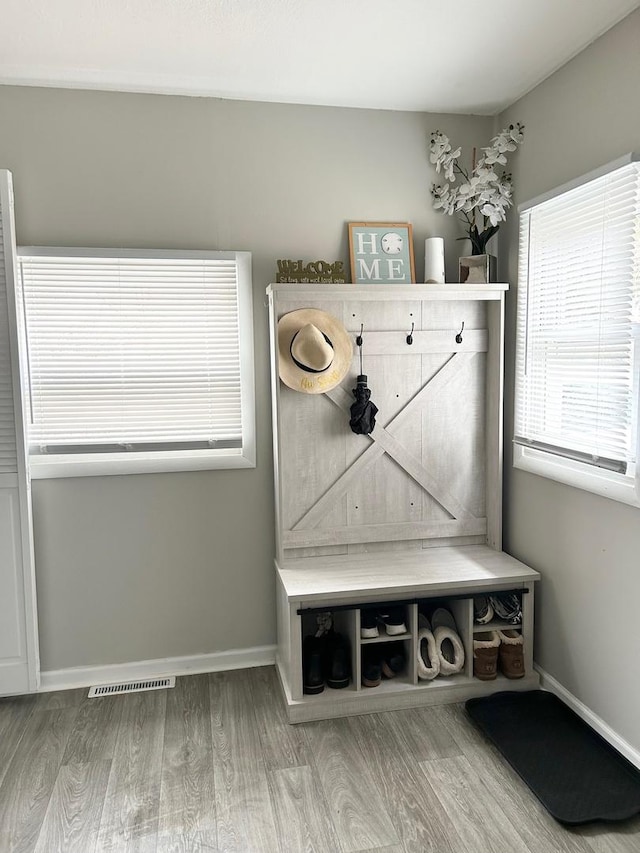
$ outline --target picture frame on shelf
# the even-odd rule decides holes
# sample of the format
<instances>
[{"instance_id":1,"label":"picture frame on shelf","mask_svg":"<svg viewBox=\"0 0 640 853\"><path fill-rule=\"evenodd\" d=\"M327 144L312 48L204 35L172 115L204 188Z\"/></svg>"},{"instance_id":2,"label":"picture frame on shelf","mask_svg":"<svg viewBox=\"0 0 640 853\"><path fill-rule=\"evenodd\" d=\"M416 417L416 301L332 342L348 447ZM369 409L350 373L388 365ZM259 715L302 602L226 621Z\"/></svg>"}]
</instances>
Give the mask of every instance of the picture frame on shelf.
<instances>
[{"instance_id":1,"label":"picture frame on shelf","mask_svg":"<svg viewBox=\"0 0 640 853\"><path fill-rule=\"evenodd\" d=\"M348 226L349 230L349 246L352 280L354 284L373 283L415 283L415 268L412 224L405 222L350 222Z\"/></svg>"}]
</instances>

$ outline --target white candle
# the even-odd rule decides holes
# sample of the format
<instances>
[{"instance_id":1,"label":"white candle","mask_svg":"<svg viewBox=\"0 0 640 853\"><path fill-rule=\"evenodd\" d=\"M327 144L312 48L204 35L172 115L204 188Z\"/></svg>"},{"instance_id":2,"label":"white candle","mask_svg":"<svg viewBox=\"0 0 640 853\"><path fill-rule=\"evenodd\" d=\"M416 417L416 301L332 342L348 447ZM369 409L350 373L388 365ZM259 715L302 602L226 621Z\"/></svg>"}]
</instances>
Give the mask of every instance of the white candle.
<instances>
[{"instance_id":1,"label":"white candle","mask_svg":"<svg viewBox=\"0 0 640 853\"><path fill-rule=\"evenodd\" d=\"M431 237L425 239L425 275L424 279L425 283L445 283L444 247L444 239L441 237Z\"/></svg>"}]
</instances>

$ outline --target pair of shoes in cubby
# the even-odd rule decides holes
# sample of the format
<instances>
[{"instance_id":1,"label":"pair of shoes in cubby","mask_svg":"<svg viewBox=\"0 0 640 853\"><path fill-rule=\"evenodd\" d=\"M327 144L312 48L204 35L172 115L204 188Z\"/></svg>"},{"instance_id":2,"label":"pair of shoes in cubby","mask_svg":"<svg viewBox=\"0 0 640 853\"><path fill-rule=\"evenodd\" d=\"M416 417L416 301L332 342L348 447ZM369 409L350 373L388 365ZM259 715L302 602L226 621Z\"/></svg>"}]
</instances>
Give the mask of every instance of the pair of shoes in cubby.
<instances>
[{"instance_id":1,"label":"pair of shoes in cubby","mask_svg":"<svg viewBox=\"0 0 640 853\"><path fill-rule=\"evenodd\" d=\"M334 689L342 689L349 685L351 678L351 665L349 645L345 637L331 629L320 636L314 635L306 636L303 643L302 657L303 669L303 694L312 695L321 693L326 685Z\"/></svg>"},{"instance_id":2,"label":"pair of shoes in cubby","mask_svg":"<svg viewBox=\"0 0 640 853\"><path fill-rule=\"evenodd\" d=\"M379 637L381 628L388 636L396 636L407 633L404 607L392 607L378 606L371 608L362 608L360 612L360 635L362 639L371 639Z\"/></svg>"},{"instance_id":3,"label":"pair of shoes in cubby","mask_svg":"<svg viewBox=\"0 0 640 853\"><path fill-rule=\"evenodd\" d=\"M385 644L383 649L374 644L363 649L362 660L362 686L370 688L380 686L382 678L391 679L399 675L405 670L406 658L403 642Z\"/></svg>"},{"instance_id":4,"label":"pair of shoes in cubby","mask_svg":"<svg viewBox=\"0 0 640 853\"><path fill-rule=\"evenodd\" d=\"M498 667L504 676L510 679L522 678L525 674L523 651L524 647L522 634L518 631L511 629L481 632L474 636L473 644L474 648L473 673L476 678L487 681L496 679Z\"/></svg>"},{"instance_id":5,"label":"pair of shoes in cubby","mask_svg":"<svg viewBox=\"0 0 640 853\"><path fill-rule=\"evenodd\" d=\"M459 673L463 670L465 659L464 647L459 635L454 618L450 611L442 607L438 607L432 613L430 619L423 612L419 613L418 620L417 663L419 680L432 680L439 676L449 676Z\"/></svg>"},{"instance_id":6,"label":"pair of shoes in cubby","mask_svg":"<svg viewBox=\"0 0 640 853\"><path fill-rule=\"evenodd\" d=\"M474 599L474 620L476 624L487 624L495 619L512 624L522 624L522 607L521 596L515 593L495 593L488 596L479 596Z\"/></svg>"}]
</instances>

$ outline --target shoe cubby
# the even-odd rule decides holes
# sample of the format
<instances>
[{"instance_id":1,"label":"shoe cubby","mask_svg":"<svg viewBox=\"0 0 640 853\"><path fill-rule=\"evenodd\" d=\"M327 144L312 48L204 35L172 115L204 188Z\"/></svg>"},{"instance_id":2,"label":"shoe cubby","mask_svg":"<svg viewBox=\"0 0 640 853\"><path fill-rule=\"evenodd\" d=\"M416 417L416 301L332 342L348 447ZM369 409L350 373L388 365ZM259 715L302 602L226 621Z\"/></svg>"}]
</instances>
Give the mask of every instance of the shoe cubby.
<instances>
[{"instance_id":1,"label":"shoe cubby","mask_svg":"<svg viewBox=\"0 0 640 853\"><path fill-rule=\"evenodd\" d=\"M327 607L327 610L313 611L303 615L301 621L300 691L306 700L320 698L326 693L333 694L356 690L355 675L358 669L357 614L356 609L341 609L333 610ZM311 636L316 639L316 648L322 659L323 688L317 692L311 693L305 692L305 644ZM336 687L331 682L331 668L338 652L341 658L346 653L348 661L348 683L343 687Z\"/></svg>"},{"instance_id":2,"label":"shoe cubby","mask_svg":"<svg viewBox=\"0 0 640 853\"><path fill-rule=\"evenodd\" d=\"M521 630L523 619L523 594L514 590L490 592L481 596L475 596L473 600L474 617L473 622L473 634L494 630L517 629ZM484 619L488 614L491 618L485 622L479 622L477 618L477 603L480 610L484 615ZM501 608L495 602L507 602L506 606ZM505 617L513 613L515 621ZM516 612L518 605L520 612L518 619ZM486 614L485 609L488 605L490 612ZM509 606L513 599L514 605Z\"/></svg>"},{"instance_id":3,"label":"shoe cubby","mask_svg":"<svg viewBox=\"0 0 640 853\"><path fill-rule=\"evenodd\" d=\"M471 677L472 673L472 600L468 598L432 598L420 600L417 605L416 663L418 679L417 684L424 689L445 684L458 684ZM442 656L438 664L440 671L433 677L425 677L435 669L432 659L434 647L438 657ZM436 631L437 627L446 629L443 637ZM452 671L454 667L459 667L458 671ZM435 640L441 638L440 644Z\"/></svg>"}]
</instances>

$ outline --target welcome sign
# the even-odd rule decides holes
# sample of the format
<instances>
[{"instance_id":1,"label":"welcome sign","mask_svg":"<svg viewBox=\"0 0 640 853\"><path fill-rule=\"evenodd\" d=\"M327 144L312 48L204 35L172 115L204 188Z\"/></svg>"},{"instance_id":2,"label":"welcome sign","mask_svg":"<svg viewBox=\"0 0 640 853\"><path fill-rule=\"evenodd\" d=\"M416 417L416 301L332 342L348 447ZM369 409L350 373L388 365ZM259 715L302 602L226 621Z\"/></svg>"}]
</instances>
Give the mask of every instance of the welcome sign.
<instances>
[{"instance_id":1,"label":"welcome sign","mask_svg":"<svg viewBox=\"0 0 640 853\"><path fill-rule=\"evenodd\" d=\"M415 274L411 223L396 223L372 222L370 223L349 223L349 241L352 279L353 283L411 283L415 281Z\"/></svg>"}]
</instances>

